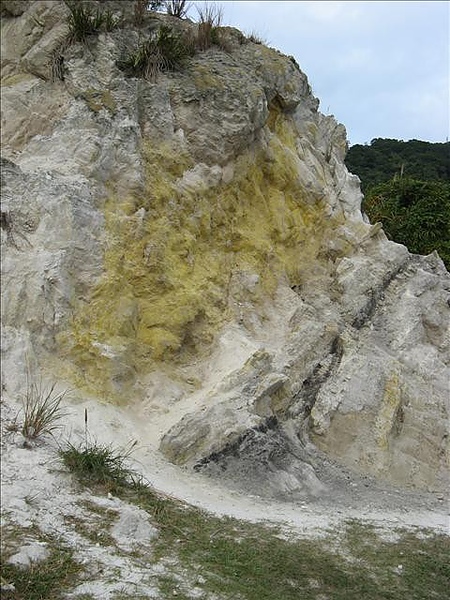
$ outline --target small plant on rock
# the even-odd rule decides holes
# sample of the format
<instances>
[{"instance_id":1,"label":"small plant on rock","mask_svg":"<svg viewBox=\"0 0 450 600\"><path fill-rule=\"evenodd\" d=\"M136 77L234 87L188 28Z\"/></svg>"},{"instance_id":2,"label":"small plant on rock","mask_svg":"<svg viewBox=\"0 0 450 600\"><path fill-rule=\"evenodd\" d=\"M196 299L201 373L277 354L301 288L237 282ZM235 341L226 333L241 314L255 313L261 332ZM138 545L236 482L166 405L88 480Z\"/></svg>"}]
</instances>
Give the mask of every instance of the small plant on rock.
<instances>
[{"instance_id":1,"label":"small plant on rock","mask_svg":"<svg viewBox=\"0 0 450 600\"><path fill-rule=\"evenodd\" d=\"M192 5L186 1L188 0L168 0L165 2L167 14L174 16L178 18L184 18Z\"/></svg>"},{"instance_id":2,"label":"small plant on rock","mask_svg":"<svg viewBox=\"0 0 450 600\"><path fill-rule=\"evenodd\" d=\"M257 33L253 31L248 35L247 40L250 42L260 45L267 45L267 41Z\"/></svg>"},{"instance_id":3,"label":"small plant on rock","mask_svg":"<svg viewBox=\"0 0 450 600\"><path fill-rule=\"evenodd\" d=\"M90 7L86 7L80 4L69 4L70 13L68 21L70 38L75 41L84 42L88 36L100 33L101 30L110 31L118 26L120 20L114 17L112 12L107 10L106 11L94 10Z\"/></svg>"},{"instance_id":4,"label":"small plant on rock","mask_svg":"<svg viewBox=\"0 0 450 600\"><path fill-rule=\"evenodd\" d=\"M132 76L143 77L155 82L158 73L175 70L181 68L186 58L193 53L189 45L182 35L174 31L168 26L162 25L152 36L127 57L117 63L120 68Z\"/></svg>"},{"instance_id":5,"label":"small plant on rock","mask_svg":"<svg viewBox=\"0 0 450 600\"><path fill-rule=\"evenodd\" d=\"M206 50L216 43L217 43L218 33L218 29L222 23L223 13L222 7L214 4L203 3L200 7L196 6L199 18L198 29L198 34L197 45L199 50Z\"/></svg>"}]
</instances>

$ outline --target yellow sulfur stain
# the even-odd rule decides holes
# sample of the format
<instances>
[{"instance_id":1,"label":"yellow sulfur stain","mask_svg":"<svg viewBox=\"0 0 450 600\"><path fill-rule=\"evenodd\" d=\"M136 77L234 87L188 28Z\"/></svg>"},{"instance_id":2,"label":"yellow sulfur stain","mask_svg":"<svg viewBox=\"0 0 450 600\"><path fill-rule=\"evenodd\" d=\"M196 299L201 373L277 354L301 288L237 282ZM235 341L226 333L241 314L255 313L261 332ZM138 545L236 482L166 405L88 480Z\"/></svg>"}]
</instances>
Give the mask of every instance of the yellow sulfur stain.
<instances>
[{"instance_id":1,"label":"yellow sulfur stain","mask_svg":"<svg viewBox=\"0 0 450 600\"><path fill-rule=\"evenodd\" d=\"M234 274L249 273L258 275L258 284L250 291L242 292L255 307L274 292L280 280L287 277L291 285L298 284L317 258L325 238L329 238L336 224L325 214L325 203L314 201L306 196L298 180L298 158L295 148L295 131L288 118L273 108L267 125L272 133L268 149L250 150L236 159L233 180L229 183L194 191L184 190L178 183L184 172L193 166L192 158L173 146L143 147L143 154L146 164L147 179L145 195L121 199L111 197L104 207L107 238L104 260L104 275L87 305L79 305L74 316L71 331L62 336L61 343L77 367L78 376L93 391L118 398L138 374L150 371L157 362L183 361L207 348L217 331L235 315L235 299L230 291L230 282Z\"/></svg>"},{"instance_id":2,"label":"yellow sulfur stain","mask_svg":"<svg viewBox=\"0 0 450 600\"><path fill-rule=\"evenodd\" d=\"M381 404L375 420L375 439L379 448L387 451L389 443L389 437L395 425L397 417L401 408L402 396L398 372L394 370L385 382L384 392Z\"/></svg>"}]
</instances>

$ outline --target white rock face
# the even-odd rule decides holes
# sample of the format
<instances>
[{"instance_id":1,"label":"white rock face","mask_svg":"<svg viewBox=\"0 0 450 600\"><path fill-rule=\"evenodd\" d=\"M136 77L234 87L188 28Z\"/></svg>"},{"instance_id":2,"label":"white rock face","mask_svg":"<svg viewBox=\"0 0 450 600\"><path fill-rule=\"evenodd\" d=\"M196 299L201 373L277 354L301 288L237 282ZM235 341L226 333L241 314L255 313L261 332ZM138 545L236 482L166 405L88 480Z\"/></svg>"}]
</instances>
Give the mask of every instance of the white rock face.
<instances>
[{"instance_id":1,"label":"white rock face","mask_svg":"<svg viewBox=\"0 0 450 600\"><path fill-rule=\"evenodd\" d=\"M46 56L58 47L66 29L67 6L62 2L14 2L2 20L2 295L3 325L2 364L5 393L15 396L24 385L26 369L69 384L78 396L117 397L148 423L148 436L161 440L160 450L169 459L254 493L285 497L319 496L334 487L330 459L352 470L400 485L435 490L448 486L449 275L438 255L412 256L405 247L388 241L379 224L369 224L362 214L359 180L345 169L345 127L320 113L305 76L291 59L271 49L244 41L236 30L227 30L228 52L216 47L195 54L182 70L158 75L156 82L126 75L117 63L138 44L138 33L127 20L123 27L61 48L65 79L50 79ZM149 16L139 35L148 36L163 22L175 23L162 16ZM101 3L119 12L122 3Z\"/></svg>"},{"instance_id":2,"label":"white rock face","mask_svg":"<svg viewBox=\"0 0 450 600\"><path fill-rule=\"evenodd\" d=\"M27 545L22 546L19 552L10 557L8 562L19 567L30 567L33 563L37 563L44 560L48 557L49 553L44 543L34 542Z\"/></svg>"}]
</instances>

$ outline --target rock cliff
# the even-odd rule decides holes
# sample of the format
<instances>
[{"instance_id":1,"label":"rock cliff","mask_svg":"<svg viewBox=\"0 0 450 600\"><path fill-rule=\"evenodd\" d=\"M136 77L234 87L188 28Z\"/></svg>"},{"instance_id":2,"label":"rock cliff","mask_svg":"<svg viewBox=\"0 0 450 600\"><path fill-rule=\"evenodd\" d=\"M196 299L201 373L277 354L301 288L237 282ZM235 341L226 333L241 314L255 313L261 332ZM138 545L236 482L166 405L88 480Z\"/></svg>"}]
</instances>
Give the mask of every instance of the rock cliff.
<instances>
[{"instance_id":1,"label":"rock cliff","mask_svg":"<svg viewBox=\"0 0 450 600\"><path fill-rule=\"evenodd\" d=\"M151 12L138 23L128 2L87 2L78 4L107 12L113 24L77 42L70 33L70 10L66 2L41 0L2 3L2 273L3 303L2 377L4 393L14 397L24 388L28 371L70 387L75 398L89 397L118 404L136 415L169 461L223 480L247 492L284 497L319 495L330 489L331 460L355 472L407 487L441 491L448 483L449 275L438 255L418 256L387 239L379 223L370 224L362 213L359 179L346 170L344 159L347 147L345 127L320 113L306 76L293 58L250 40L233 28L218 28L217 37L205 50L195 49L199 25ZM152 68L140 74L130 68L148 42L162 39L191 40L193 49L177 69L158 54Z\"/></svg>"}]
</instances>

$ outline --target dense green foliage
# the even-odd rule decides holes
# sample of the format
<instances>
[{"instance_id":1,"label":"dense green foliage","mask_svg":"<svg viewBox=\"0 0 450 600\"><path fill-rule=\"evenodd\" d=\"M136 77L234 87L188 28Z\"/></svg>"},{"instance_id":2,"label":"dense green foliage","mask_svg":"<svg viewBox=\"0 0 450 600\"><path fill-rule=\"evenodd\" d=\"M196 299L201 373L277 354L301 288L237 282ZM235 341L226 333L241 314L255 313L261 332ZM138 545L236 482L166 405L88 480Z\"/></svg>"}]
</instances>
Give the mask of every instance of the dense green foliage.
<instances>
[{"instance_id":1,"label":"dense green foliage","mask_svg":"<svg viewBox=\"0 0 450 600\"><path fill-rule=\"evenodd\" d=\"M370 146L357 145L350 148L345 161L347 168L361 178L361 186L364 193L363 209L372 223L381 221L385 232L390 239L407 246L410 252L425 255L437 251L448 269L450 269L450 143L431 143L415 140L404 142L395 139L373 139Z\"/></svg>"},{"instance_id":2,"label":"dense green foliage","mask_svg":"<svg viewBox=\"0 0 450 600\"><path fill-rule=\"evenodd\" d=\"M436 249L449 270L450 266L450 183L443 181L424 181L402 177L390 180L372 187L366 195L363 205L363 209L368 215L372 222L381 221L386 234L392 239L407 246L410 252L425 255Z\"/></svg>"},{"instance_id":3,"label":"dense green foliage","mask_svg":"<svg viewBox=\"0 0 450 600\"><path fill-rule=\"evenodd\" d=\"M444 143L432 143L416 140L411 140L406 142L393 139L376 138L368 145L355 145L349 148L345 161L347 168L361 179L363 192L368 191L372 186L389 180L396 176L404 176L421 180L439 180L450 181L450 142Z\"/></svg>"}]
</instances>

